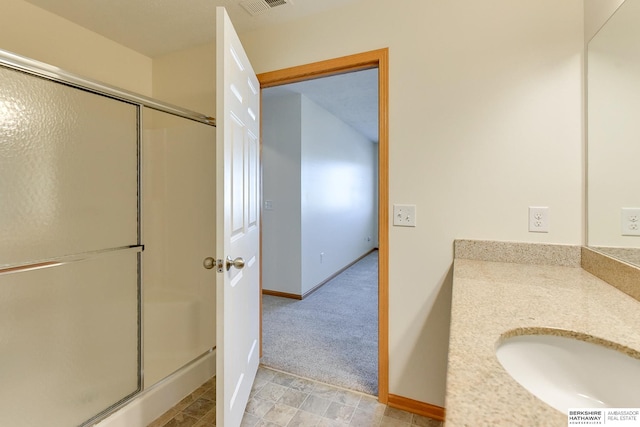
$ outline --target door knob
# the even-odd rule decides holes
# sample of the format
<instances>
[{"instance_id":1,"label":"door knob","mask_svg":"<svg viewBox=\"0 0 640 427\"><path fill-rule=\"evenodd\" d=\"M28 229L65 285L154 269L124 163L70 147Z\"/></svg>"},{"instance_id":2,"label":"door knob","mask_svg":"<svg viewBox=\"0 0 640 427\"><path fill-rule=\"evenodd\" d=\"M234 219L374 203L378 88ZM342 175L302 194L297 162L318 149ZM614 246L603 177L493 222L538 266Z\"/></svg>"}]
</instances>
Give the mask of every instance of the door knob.
<instances>
[{"instance_id":1,"label":"door knob","mask_svg":"<svg viewBox=\"0 0 640 427\"><path fill-rule=\"evenodd\" d=\"M229 271L232 266L236 268L237 269L241 269L245 266L245 262L243 258L242 257L238 257L232 260L230 256L227 256L226 261L226 270Z\"/></svg>"},{"instance_id":2,"label":"door knob","mask_svg":"<svg viewBox=\"0 0 640 427\"><path fill-rule=\"evenodd\" d=\"M204 268L207 269L212 269L215 265L215 259L211 257L208 257L204 259L203 264Z\"/></svg>"}]
</instances>

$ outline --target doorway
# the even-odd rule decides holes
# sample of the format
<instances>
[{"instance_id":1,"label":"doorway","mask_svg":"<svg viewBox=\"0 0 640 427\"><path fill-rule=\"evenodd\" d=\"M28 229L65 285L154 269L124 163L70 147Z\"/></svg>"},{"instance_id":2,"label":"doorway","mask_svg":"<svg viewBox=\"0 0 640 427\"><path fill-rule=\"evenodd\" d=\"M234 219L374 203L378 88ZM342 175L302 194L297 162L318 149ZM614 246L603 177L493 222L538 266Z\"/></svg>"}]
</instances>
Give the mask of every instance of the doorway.
<instances>
[{"instance_id":1,"label":"doorway","mask_svg":"<svg viewBox=\"0 0 640 427\"><path fill-rule=\"evenodd\" d=\"M378 353L378 400L382 403L386 403L388 399L388 245L388 49L382 49L368 52L257 75L262 89L313 79L364 70L373 69L378 69L378 133L377 156L378 176L377 180L378 224ZM270 249L263 246L262 253Z\"/></svg>"}]
</instances>

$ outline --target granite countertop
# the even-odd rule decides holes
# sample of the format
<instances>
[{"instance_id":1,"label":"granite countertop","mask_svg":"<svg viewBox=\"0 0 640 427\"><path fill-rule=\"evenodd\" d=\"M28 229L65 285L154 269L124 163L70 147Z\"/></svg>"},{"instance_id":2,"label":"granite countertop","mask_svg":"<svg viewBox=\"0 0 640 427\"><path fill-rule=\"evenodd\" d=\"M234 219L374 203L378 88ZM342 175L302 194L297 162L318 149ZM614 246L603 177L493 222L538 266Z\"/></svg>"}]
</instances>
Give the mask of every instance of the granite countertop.
<instances>
[{"instance_id":1,"label":"granite countertop","mask_svg":"<svg viewBox=\"0 0 640 427\"><path fill-rule=\"evenodd\" d=\"M640 302L578 267L520 264L455 258L454 265L452 307L446 399L446 427L478 426L567 426L567 416L541 401L516 382L502 367L495 354L496 344L505 336L527 332L549 333L548 329L558 330L556 334L569 334L573 332L607 340L640 352Z\"/></svg>"}]
</instances>

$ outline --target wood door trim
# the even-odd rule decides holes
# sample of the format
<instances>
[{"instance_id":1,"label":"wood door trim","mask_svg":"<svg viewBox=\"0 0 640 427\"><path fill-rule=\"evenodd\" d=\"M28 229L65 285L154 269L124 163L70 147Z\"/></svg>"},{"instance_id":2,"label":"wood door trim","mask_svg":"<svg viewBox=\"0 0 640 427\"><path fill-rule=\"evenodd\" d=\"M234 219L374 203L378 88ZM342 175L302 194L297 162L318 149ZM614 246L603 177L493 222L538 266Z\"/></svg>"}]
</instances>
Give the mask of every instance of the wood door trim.
<instances>
[{"instance_id":1,"label":"wood door trim","mask_svg":"<svg viewBox=\"0 0 640 427\"><path fill-rule=\"evenodd\" d=\"M389 259L389 211L388 207L389 199L389 145L388 112L389 94L388 83L389 73L388 48L376 50L274 71L258 74L261 89L291 83L338 74L374 68L378 68L378 107L379 115L378 119L379 133L378 153L379 163L378 181L379 211L378 224L379 234L378 323L378 400L385 405L389 400L389 289L388 285ZM259 352L262 354L262 344ZM262 335L262 321L260 326Z\"/></svg>"},{"instance_id":2,"label":"wood door trim","mask_svg":"<svg viewBox=\"0 0 640 427\"><path fill-rule=\"evenodd\" d=\"M298 300L302 300L303 296L299 294L289 293L277 291L270 290L266 289L262 289L261 294L264 295L286 298Z\"/></svg>"},{"instance_id":3,"label":"wood door trim","mask_svg":"<svg viewBox=\"0 0 640 427\"><path fill-rule=\"evenodd\" d=\"M258 78L261 84L261 89L307 80L339 74L379 67L382 57L388 55L388 48L377 50L317 62L259 74Z\"/></svg>"},{"instance_id":4,"label":"wood door trim","mask_svg":"<svg viewBox=\"0 0 640 427\"><path fill-rule=\"evenodd\" d=\"M431 418L441 421L445 420L446 413L445 408L404 397L391 394L388 399L388 406Z\"/></svg>"}]
</instances>

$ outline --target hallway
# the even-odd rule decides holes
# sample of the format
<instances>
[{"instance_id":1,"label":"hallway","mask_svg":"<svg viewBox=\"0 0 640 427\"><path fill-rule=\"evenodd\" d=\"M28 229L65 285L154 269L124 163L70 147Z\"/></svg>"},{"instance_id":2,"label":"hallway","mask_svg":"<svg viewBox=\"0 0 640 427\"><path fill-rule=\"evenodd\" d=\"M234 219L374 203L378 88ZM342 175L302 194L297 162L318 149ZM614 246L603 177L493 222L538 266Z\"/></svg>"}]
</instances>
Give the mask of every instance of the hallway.
<instances>
[{"instance_id":1,"label":"hallway","mask_svg":"<svg viewBox=\"0 0 640 427\"><path fill-rule=\"evenodd\" d=\"M378 251L375 249L303 300L299 300L263 295L263 355L261 362L264 366L345 388L373 395L378 394Z\"/></svg>"}]
</instances>

